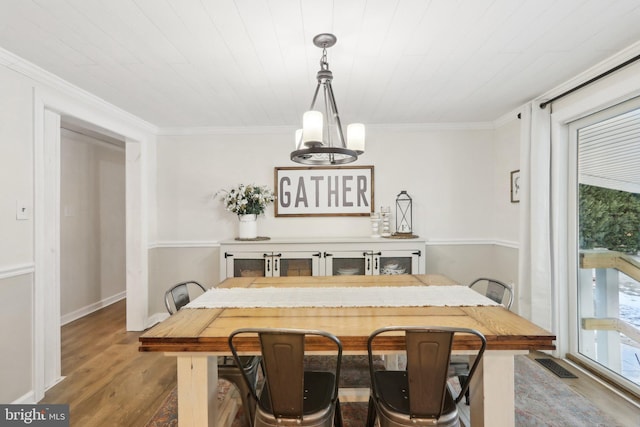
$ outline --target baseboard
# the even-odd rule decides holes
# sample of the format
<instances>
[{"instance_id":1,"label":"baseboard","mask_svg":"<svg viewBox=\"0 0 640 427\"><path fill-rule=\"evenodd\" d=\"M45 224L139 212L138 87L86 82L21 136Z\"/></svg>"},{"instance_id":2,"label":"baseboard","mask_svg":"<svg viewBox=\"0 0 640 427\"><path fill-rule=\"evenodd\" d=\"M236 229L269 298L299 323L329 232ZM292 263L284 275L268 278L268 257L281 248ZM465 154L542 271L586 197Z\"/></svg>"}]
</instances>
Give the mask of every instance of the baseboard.
<instances>
[{"instance_id":1,"label":"baseboard","mask_svg":"<svg viewBox=\"0 0 640 427\"><path fill-rule=\"evenodd\" d=\"M33 391L29 391L29 392L25 394L11 403L12 404L23 404L21 405L30 404L35 404L35 396Z\"/></svg>"},{"instance_id":2,"label":"baseboard","mask_svg":"<svg viewBox=\"0 0 640 427\"><path fill-rule=\"evenodd\" d=\"M168 313L154 313L147 319L147 323L146 324L145 329L149 329L150 328L156 324L166 319L170 316Z\"/></svg>"},{"instance_id":3,"label":"baseboard","mask_svg":"<svg viewBox=\"0 0 640 427\"><path fill-rule=\"evenodd\" d=\"M83 317L94 312L119 301L126 298L126 291L122 292L89 305L81 308L65 315L61 316L61 326Z\"/></svg>"}]
</instances>

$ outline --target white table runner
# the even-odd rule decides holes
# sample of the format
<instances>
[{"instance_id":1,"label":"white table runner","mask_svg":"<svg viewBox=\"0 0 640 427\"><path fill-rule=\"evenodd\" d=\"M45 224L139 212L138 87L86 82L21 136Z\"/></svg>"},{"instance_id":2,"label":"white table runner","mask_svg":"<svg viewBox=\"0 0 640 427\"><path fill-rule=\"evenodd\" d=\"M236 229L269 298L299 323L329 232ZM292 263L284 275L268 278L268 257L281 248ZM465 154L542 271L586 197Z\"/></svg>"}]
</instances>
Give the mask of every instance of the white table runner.
<instances>
[{"instance_id":1,"label":"white table runner","mask_svg":"<svg viewBox=\"0 0 640 427\"><path fill-rule=\"evenodd\" d=\"M242 308L329 307L397 307L438 306L495 306L499 304L465 286L413 286L391 287L324 287L305 288L277 287L255 288L212 288L185 306L187 308Z\"/></svg>"}]
</instances>

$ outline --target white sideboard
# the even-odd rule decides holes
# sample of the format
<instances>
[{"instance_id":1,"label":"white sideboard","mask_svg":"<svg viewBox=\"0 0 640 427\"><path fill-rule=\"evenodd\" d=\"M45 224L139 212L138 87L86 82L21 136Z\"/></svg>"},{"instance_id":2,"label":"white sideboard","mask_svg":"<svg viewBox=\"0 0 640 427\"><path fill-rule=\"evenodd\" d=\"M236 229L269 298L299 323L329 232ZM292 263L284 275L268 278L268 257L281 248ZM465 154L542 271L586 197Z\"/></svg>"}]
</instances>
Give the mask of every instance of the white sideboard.
<instances>
[{"instance_id":1,"label":"white sideboard","mask_svg":"<svg viewBox=\"0 0 640 427\"><path fill-rule=\"evenodd\" d=\"M220 243L220 280L230 277L267 276L323 276L344 275L425 274L425 241L420 239L407 239L356 237L349 238L273 238L268 240L250 241L229 240Z\"/></svg>"}]
</instances>

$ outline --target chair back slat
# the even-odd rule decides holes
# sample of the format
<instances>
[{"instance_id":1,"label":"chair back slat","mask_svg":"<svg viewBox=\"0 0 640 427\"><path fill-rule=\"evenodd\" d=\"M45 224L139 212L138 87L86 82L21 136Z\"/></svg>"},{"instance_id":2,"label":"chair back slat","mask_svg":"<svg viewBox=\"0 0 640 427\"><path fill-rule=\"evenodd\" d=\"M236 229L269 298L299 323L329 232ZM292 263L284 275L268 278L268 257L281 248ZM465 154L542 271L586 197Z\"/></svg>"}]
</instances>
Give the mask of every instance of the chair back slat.
<instances>
[{"instance_id":1,"label":"chair back slat","mask_svg":"<svg viewBox=\"0 0 640 427\"><path fill-rule=\"evenodd\" d=\"M510 309L513 302L513 290L511 286L498 280L490 278L478 278L469 285L469 287L486 296L495 302L504 306L508 309Z\"/></svg>"},{"instance_id":2,"label":"chair back slat","mask_svg":"<svg viewBox=\"0 0 640 427\"><path fill-rule=\"evenodd\" d=\"M265 370L273 414L278 418L302 418L303 412L303 400L304 372L303 367L304 345L304 335L287 334L267 332L260 333L262 353L264 361Z\"/></svg>"},{"instance_id":3,"label":"chair back slat","mask_svg":"<svg viewBox=\"0 0 640 427\"><path fill-rule=\"evenodd\" d=\"M411 414L419 418L439 418L443 411L445 394L445 388L447 384L447 374L453 336L453 332L435 331L414 331L408 330L406 334L407 368L409 381L409 400Z\"/></svg>"},{"instance_id":4,"label":"chair back slat","mask_svg":"<svg viewBox=\"0 0 640 427\"><path fill-rule=\"evenodd\" d=\"M190 299L187 287L184 283L183 285L178 286L171 290L171 294L174 302L176 311L180 310L183 306L187 305L190 301Z\"/></svg>"},{"instance_id":5,"label":"chair back slat","mask_svg":"<svg viewBox=\"0 0 640 427\"><path fill-rule=\"evenodd\" d=\"M341 415L338 394L338 381L342 356L342 344L336 336L325 331L284 328L242 328L234 331L229 335L228 344L236 364L240 362L238 346L242 347L250 342L259 342L264 376L263 386L256 389L256 384L250 384L249 378L244 374L245 383L249 385L250 393L257 406L253 425L257 427L289 426L293 425L301 427L332 427L335 420L336 427L341 427ZM318 344L335 346L335 352L326 347L328 356L332 356L336 364L330 363L328 368L312 369L305 365L305 346L312 347Z\"/></svg>"},{"instance_id":6,"label":"chair back slat","mask_svg":"<svg viewBox=\"0 0 640 427\"><path fill-rule=\"evenodd\" d=\"M499 284L493 281L489 281L487 284L486 296L496 302L502 304L504 299L505 293L505 288Z\"/></svg>"},{"instance_id":7,"label":"chair back slat","mask_svg":"<svg viewBox=\"0 0 640 427\"><path fill-rule=\"evenodd\" d=\"M370 334L367 344L371 382L371 393L366 426L373 426L376 416L381 427L441 425L452 426L459 425L459 415L456 405L468 389L471 379L479 365L486 347L486 339L482 333L473 329L441 326L389 326L378 329ZM467 380L462 383L456 398L448 386L448 371L454 339L463 340L466 348L475 352L474 361ZM373 363L374 354L386 354L391 343L398 342L398 338L403 339L407 363L406 370L388 370L376 368Z\"/></svg>"},{"instance_id":8,"label":"chair back slat","mask_svg":"<svg viewBox=\"0 0 640 427\"><path fill-rule=\"evenodd\" d=\"M173 314L189 303L191 300L191 295L189 287L191 287L191 291L194 295L206 292L206 290L203 285L195 281L184 281L186 282L179 283L173 286L165 292L165 305L169 314Z\"/></svg>"}]
</instances>

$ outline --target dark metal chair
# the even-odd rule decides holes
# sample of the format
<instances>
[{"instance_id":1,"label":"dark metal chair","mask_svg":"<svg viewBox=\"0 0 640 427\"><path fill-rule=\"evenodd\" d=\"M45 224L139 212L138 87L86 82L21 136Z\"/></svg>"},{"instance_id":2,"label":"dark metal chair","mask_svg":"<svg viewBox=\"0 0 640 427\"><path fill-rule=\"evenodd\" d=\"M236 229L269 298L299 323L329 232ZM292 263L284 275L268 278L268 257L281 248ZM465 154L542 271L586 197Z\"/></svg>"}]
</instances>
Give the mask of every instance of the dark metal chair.
<instances>
[{"instance_id":1,"label":"dark metal chair","mask_svg":"<svg viewBox=\"0 0 640 427\"><path fill-rule=\"evenodd\" d=\"M244 379L243 372L247 376L254 385L257 384L258 376L258 370L261 359L257 356L247 356L240 358L240 365L237 365L231 356L218 356L218 377L229 382L235 386L241 396L245 420L247 425L251 426L255 410L255 403L250 397L250 391ZM165 305L169 313L173 314L189 303L192 297L201 293L206 292L205 288L199 283L195 281L187 281L175 285L165 292ZM238 366L243 366L241 370Z\"/></svg>"},{"instance_id":2,"label":"dark metal chair","mask_svg":"<svg viewBox=\"0 0 640 427\"><path fill-rule=\"evenodd\" d=\"M338 381L342 356L342 345L339 339L333 335L323 331L291 329L257 329L245 328L233 331L229 337L229 345L235 360L239 362L238 349L249 340L258 340L260 344L265 378L260 391L251 386L251 396L257 404L253 427L297 426L302 427L342 427L342 418L338 396ZM305 342L311 343L328 342L335 346L335 352L330 356L336 356L335 368L329 371L309 370L304 367ZM245 375L246 382L250 383L251 379Z\"/></svg>"},{"instance_id":3,"label":"dark metal chair","mask_svg":"<svg viewBox=\"0 0 640 427\"><path fill-rule=\"evenodd\" d=\"M367 421L367 426L373 427L377 417L381 427L423 426L460 426L460 420L456 405L465 393L481 359L486 346L486 339L480 332L471 329L429 326L425 327L411 326L393 326L379 329L373 332L368 339L368 352L370 364L371 391ZM461 389L454 398L448 383L448 369L454 336L466 343L465 347L477 351L476 357L466 380L461 385ZM374 355L385 351L389 343L404 340L407 362L406 370L396 371L378 370L373 363Z\"/></svg>"}]
</instances>

